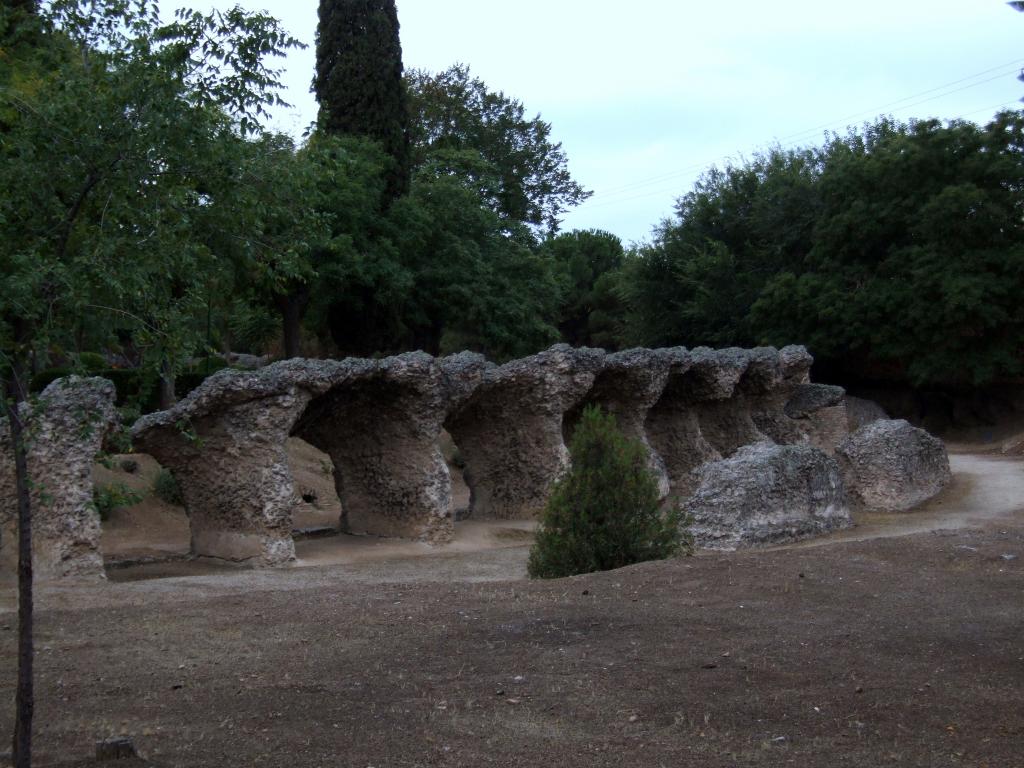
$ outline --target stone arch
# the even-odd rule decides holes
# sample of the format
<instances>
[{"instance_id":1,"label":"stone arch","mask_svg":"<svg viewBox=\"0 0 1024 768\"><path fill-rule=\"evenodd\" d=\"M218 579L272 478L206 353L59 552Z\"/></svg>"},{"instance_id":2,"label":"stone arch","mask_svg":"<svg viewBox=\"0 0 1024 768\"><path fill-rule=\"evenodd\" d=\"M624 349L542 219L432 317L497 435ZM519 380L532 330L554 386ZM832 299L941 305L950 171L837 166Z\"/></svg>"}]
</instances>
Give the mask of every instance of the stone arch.
<instances>
[{"instance_id":1,"label":"stone arch","mask_svg":"<svg viewBox=\"0 0 1024 768\"><path fill-rule=\"evenodd\" d=\"M543 508L554 482L568 467L568 455L562 432L563 416L587 394L606 356L602 350L575 349L561 343L542 353L487 370L478 385L462 406L454 410L444 425L462 451L466 466L464 475L471 491L471 516L476 519L531 519Z\"/></svg>"},{"instance_id":2,"label":"stone arch","mask_svg":"<svg viewBox=\"0 0 1024 768\"><path fill-rule=\"evenodd\" d=\"M694 354L681 347L662 351L670 366L667 381L661 395L648 412L645 427L647 438L664 463L670 487L670 495L678 497L686 496L695 486L694 471L704 463L720 459L721 455L703 435L697 403L718 391L708 366L694 367Z\"/></svg>"},{"instance_id":3,"label":"stone arch","mask_svg":"<svg viewBox=\"0 0 1024 768\"><path fill-rule=\"evenodd\" d=\"M777 444L798 444L806 441L806 436L798 422L786 413L786 405L798 388L809 382L809 373L813 359L803 346L787 346L777 353L778 368L777 373L778 381L774 388L752 398L752 417L759 430Z\"/></svg>"},{"instance_id":4,"label":"stone arch","mask_svg":"<svg viewBox=\"0 0 1024 768\"><path fill-rule=\"evenodd\" d=\"M662 351L643 349L632 349L608 355L589 392L564 415L563 422L563 437L567 445L584 408L594 404L615 416L618 427L626 437L642 442L647 450L649 467L657 482L661 498L667 497L670 490L669 475L664 461L649 441L644 427L649 411L662 395L669 377L671 358Z\"/></svg>"},{"instance_id":5,"label":"stone arch","mask_svg":"<svg viewBox=\"0 0 1024 768\"><path fill-rule=\"evenodd\" d=\"M335 466L335 480L342 507L341 527L344 532L410 538L436 543L448 542L452 536L451 478L438 444L442 422L447 411L447 392L443 371L435 359L424 353L412 353L383 360L365 375L339 384L310 402L291 432L328 454Z\"/></svg>"},{"instance_id":6,"label":"stone arch","mask_svg":"<svg viewBox=\"0 0 1024 768\"><path fill-rule=\"evenodd\" d=\"M295 492L285 446L288 435L312 398L363 370L369 361L319 361L289 360L250 373L227 370L216 373L171 409L141 418L131 430L137 449L153 456L178 479L189 515L192 554L256 566L280 565L295 560L292 523Z\"/></svg>"},{"instance_id":7,"label":"stone arch","mask_svg":"<svg viewBox=\"0 0 1024 768\"><path fill-rule=\"evenodd\" d=\"M749 349L730 348L721 350L695 350L693 370L702 372L705 381L711 384L704 396L694 402L694 407L698 410L702 434L719 455L727 458L743 447L766 439L753 420L749 405L744 402L741 387L751 368L753 355Z\"/></svg>"}]
</instances>

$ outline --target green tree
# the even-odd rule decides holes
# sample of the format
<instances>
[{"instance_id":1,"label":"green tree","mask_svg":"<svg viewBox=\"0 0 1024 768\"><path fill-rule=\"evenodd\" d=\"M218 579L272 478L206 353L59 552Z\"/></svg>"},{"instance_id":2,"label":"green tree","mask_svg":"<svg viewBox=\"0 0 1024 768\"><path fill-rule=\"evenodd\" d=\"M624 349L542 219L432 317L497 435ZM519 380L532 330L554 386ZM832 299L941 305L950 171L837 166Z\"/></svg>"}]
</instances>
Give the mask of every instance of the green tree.
<instances>
[{"instance_id":1,"label":"green tree","mask_svg":"<svg viewBox=\"0 0 1024 768\"><path fill-rule=\"evenodd\" d=\"M745 163L708 171L691 191L678 201L676 219L664 222L656 229L653 244L641 248L628 266L624 289L628 309L626 341L645 345L751 345L757 342L757 331L749 322L749 312L766 280L781 270L796 268L809 252L819 203L817 198L818 158L814 152L774 149Z\"/></svg>"},{"instance_id":2,"label":"green tree","mask_svg":"<svg viewBox=\"0 0 1024 768\"><path fill-rule=\"evenodd\" d=\"M640 442L625 438L617 428L613 416L592 405L584 411L572 439L570 449L572 465L565 477L558 481L540 520L540 526L528 562L529 576L536 578L556 578L617 568L644 561L671 557L687 544L680 527L680 514L678 509L661 512L656 481L648 468L646 451Z\"/></svg>"},{"instance_id":3,"label":"green tree","mask_svg":"<svg viewBox=\"0 0 1024 768\"><path fill-rule=\"evenodd\" d=\"M328 134L367 137L379 142L394 164L387 176L386 202L394 201L408 190L410 173L409 114L405 87L397 11L394 0L320 0L316 46L317 60L313 87L320 106L319 128Z\"/></svg>"},{"instance_id":4,"label":"green tree","mask_svg":"<svg viewBox=\"0 0 1024 768\"><path fill-rule=\"evenodd\" d=\"M194 303L205 293L204 271L215 266L210 233L220 217L217 157L225 145L257 129L258 119L276 99L277 74L264 60L297 44L268 16L235 9L224 13L179 12L171 24L160 23L155 7L144 1L53 0L39 15L35 34L38 45L6 48L0 67L0 114L5 115L0 155L0 353L3 372L3 403L15 447L19 542L19 663L13 755L18 768L30 766L33 704L32 579L31 513L22 412L32 354L71 336L85 317L127 316L157 350L161 367L188 347ZM4 24L10 19L5 6L0 12Z\"/></svg>"},{"instance_id":5,"label":"green tree","mask_svg":"<svg viewBox=\"0 0 1024 768\"><path fill-rule=\"evenodd\" d=\"M500 360L531 353L558 339L553 323L558 301L558 287L549 260L537 252L531 233L522 225L506 221L484 204L473 184L461 177L435 173L428 167L416 172L410 195L395 205L389 218L394 243L412 280L402 307L405 346L424 349L435 354L474 349Z\"/></svg>"},{"instance_id":6,"label":"green tree","mask_svg":"<svg viewBox=\"0 0 1024 768\"><path fill-rule=\"evenodd\" d=\"M886 118L842 136L833 136L820 148L795 151L774 150L743 164L709 172L679 203L676 218L658 228L653 242L627 261L621 291L627 302L627 340L636 344L736 345L804 343L840 379L883 376L922 386L972 386L1020 375L1024 342L1024 321L1013 298L1024 288L1024 197L1024 114L1005 111L984 127L964 122L914 121L904 124Z\"/></svg>"},{"instance_id":7,"label":"green tree","mask_svg":"<svg viewBox=\"0 0 1024 768\"><path fill-rule=\"evenodd\" d=\"M613 348L617 346L620 333L617 320L622 313L622 308L617 292L619 272L625 265L625 252L621 242L614 234L597 230L578 230L553 236L544 242L542 252L553 261L560 282L561 292L558 327L562 340L575 346L594 346Z\"/></svg>"},{"instance_id":8,"label":"green tree","mask_svg":"<svg viewBox=\"0 0 1024 768\"><path fill-rule=\"evenodd\" d=\"M571 176L562 144L551 141L551 125L537 116L528 119L522 103L499 92L490 91L482 80L472 76L468 67L458 64L436 75L422 70L413 70L407 74L412 118L413 165L421 169L429 163L434 173L459 175L474 185L491 209L507 220L524 223L547 232L556 232L561 215L590 196Z\"/></svg>"},{"instance_id":9,"label":"green tree","mask_svg":"<svg viewBox=\"0 0 1024 768\"><path fill-rule=\"evenodd\" d=\"M357 258L357 249L364 245L364 234L372 229L379 215L386 161L376 144L366 139L332 137L318 134L305 146L298 149L287 136L269 135L243 145L243 156L239 158L235 224L239 241L245 246L240 255L244 272L237 282L250 288L280 315L285 358L299 357L303 320L320 290L334 295L344 288L339 277Z\"/></svg>"},{"instance_id":10,"label":"green tree","mask_svg":"<svg viewBox=\"0 0 1024 768\"><path fill-rule=\"evenodd\" d=\"M834 138L823 150L819 208L811 249L798 267L778 271L766 284L749 314L765 342L775 343L784 338L807 340L813 351L843 375L894 375L915 385L975 386L1021 373L1024 323L1015 298L1024 288L1024 162L1024 113L1006 112L984 127L964 122L919 121L905 124L884 120L859 132Z\"/></svg>"}]
</instances>

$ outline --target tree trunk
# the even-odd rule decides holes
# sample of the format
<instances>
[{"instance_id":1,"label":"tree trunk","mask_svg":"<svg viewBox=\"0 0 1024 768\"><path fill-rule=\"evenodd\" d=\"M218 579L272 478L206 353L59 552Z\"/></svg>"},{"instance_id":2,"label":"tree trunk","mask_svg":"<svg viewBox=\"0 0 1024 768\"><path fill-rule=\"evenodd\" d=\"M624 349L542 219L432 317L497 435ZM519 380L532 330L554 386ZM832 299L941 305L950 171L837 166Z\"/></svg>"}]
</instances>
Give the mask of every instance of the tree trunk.
<instances>
[{"instance_id":1,"label":"tree trunk","mask_svg":"<svg viewBox=\"0 0 1024 768\"><path fill-rule=\"evenodd\" d=\"M275 298L278 309L282 316L284 355L287 360L301 356L301 323L307 309L310 297L310 288L306 285L301 285L287 294L279 294Z\"/></svg>"},{"instance_id":2,"label":"tree trunk","mask_svg":"<svg viewBox=\"0 0 1024 768\"><path fill-rule=\"evenodd\" d=\"M162 410L168 410L176 403L175 384L175 377L169 364L166 361L161 364L158 384L159 408Z\"/></svg>"},{"instance_id":3,"label":"tree trunk","mask_svg":"<svg viewBox=\"0 0 1024 768\"><path fill-rule=\"evenodd\" d=\"M13 765L17 768L31 768L32 725L34 706L33 679L33 589L31 507L24 424L21 419L20 406L25 400L23 361L16 354L9 381L5 382L3 404L10 426L15 463L18 518L18 663L15 726L12 744Z\"/></svg>"}]
</instances>

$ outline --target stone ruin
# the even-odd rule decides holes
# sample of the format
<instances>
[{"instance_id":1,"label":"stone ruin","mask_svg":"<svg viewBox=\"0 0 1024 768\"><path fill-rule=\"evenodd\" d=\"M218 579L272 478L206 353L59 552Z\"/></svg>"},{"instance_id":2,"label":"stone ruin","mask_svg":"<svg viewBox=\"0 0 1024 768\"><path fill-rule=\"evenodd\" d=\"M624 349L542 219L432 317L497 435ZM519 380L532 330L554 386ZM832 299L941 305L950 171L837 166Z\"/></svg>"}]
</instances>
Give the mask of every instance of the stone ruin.
<instances>
[{"instance_id":1,"label":"stone ruin","mask_svg":"<svg viewBox=\"0 0 1024 768\"><path fill-rule=\"evenodd\" d=\"M27 465L32 484L30 491L33 515L33 567L35 575L42 579L103 573L103 561L99 550L100 518L93 504L92 466L106 436L117 423L114 384L106 379L69 377L50 383L33 405L23 403L21 414L28 435ZM0 418L0 568L10 573L16 569L18 556L16 479L10 426L6 418Z\"/></svg>"},{"instance_id":2,"label":"stone ruin","mask_svg":"<svg viewBox=\"0 0 1024 768\"><path fill-rule=\"evenodd\" d=\"M812 359L803 347L743 349L638 349L615 353L557 345L546 351L498 366L471 352L437 359L419 351L379 360L288 360L250 371L221 370L171 409L143 417L131 428L136 451L150 454L177 477L188 510L193 555L258 566L278 566L295 559L291 519L296 500L285 448L289 436L301 438L330 456L342 512L338 527L345 532L414 539L440 545L454 534L451 475L439 447L442 430L449 432L465 462L464 477L470 491L469 515L475 519L533 519L544 506L553 484L569 466L567 443L583 409L593 403L615 414L622 431L644 443L665 504L682 504L693 519L698 545L731 548L819 534L852 524L840 465L832 455L850 433L842 389L809 383ZM41 476L57 502L44 506L36 555L57 575L102 571L95 510L90 511L88 470L104 430L78 440L66 424L73 412L90 412L103 426L113 423L113 388L99 378L49 386L30 463L34 479ZM0 430L0 495L4 547L8 546L14 508L10 445ZM923 442L915 437L893 448L916 451ZM77 411L66 404L78 397Z\"/></svg>"}]
</instances>

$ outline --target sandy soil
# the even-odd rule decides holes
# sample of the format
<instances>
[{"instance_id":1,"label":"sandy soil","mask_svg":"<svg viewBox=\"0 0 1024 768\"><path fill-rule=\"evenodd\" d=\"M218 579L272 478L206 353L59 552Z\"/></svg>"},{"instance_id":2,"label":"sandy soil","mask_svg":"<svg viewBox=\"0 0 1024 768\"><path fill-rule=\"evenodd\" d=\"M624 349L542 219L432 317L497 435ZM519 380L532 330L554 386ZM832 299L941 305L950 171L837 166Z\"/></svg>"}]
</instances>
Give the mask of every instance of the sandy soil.
<instances>
[{"instance_id":1,"label":"sandy soil","mask_svg":"<svg viewBox=\"0 0 1024 768\"><path fill-rule=\"evenodd\" d=\"M1024 765L1024 567L1024 464L1018 458L953 456L957 483L930 507L895 519L867 519L855 531L807 546L698 556L547 583L522 580L526 547L388 557L321 564L304 554L307 567L265 572L225 570L198 576L45 588L39 596L38 723L41 764L84 765L96 738L130 734L144 757L161 766L533 766L553 760L564 766L965 766L1012 767ZM13 620L0 613L1 696L13 697ZM11 590L0 590L0 611L14 608ZM10 732L10 712L0 708L0 732Z\"/></svg>"},{"instance_id":2,"label":"sandy soil","mask_svg":"<svg viewBox=\"0 0 1024 768\"><path fill-rule=\"evenodd\" d=\"M103 523L100 546L106 560L145 559L187 554L190 547L190 535L188 519L183 508L166 503L153 493L153 484L161 468L154 458L144 454L129 454L109 457L110 468L98 464L93 467L93 479L96 486L121 484L144 496L143 500L132 506L114 509L108 520ZM123 467L124 462L136 463L137 469L130 472Z\"/></svg>"}]
</instances>

